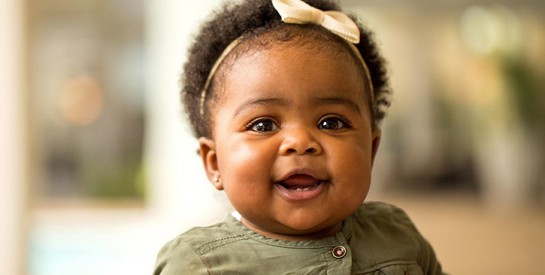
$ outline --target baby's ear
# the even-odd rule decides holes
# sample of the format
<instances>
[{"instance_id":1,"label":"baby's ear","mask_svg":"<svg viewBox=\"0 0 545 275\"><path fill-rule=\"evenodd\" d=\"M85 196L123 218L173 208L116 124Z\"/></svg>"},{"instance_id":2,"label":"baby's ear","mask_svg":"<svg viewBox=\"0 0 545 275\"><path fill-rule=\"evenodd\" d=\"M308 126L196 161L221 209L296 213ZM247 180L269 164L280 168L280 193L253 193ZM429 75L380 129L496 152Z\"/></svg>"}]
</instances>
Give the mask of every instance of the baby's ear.
<instances>
[{"instance_id":1,"label":"baby's ear","mask_svg":"<svg viewBox=\"0 0 545 275\"><path fill-rule=\"evenodd\" d=\"M374 161L380 144L381 136L381 130L378 128L374 130L372 134L372 164L374 164Z\"/></svg>"},{"instance_id":2,"label":"baby's ear","mask_svg":"<svg viewBox=\"0 0 545 275\"><path fill-rule=\"evenodd\" d=\"M211 138L200 137L199 140L199 152L208 178L211 183L219 190L223 190L223 186L221 182L217 156L215 148L215 143Z\"/></svg>"}]
</instances>

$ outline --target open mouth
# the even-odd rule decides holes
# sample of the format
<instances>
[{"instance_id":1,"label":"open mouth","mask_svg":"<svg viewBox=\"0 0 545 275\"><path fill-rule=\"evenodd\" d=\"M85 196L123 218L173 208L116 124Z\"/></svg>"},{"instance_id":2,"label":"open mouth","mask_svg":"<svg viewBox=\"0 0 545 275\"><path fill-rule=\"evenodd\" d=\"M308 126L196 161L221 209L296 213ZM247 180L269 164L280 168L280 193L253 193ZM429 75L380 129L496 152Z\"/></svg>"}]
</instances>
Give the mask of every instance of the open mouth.
<instances>
[{"instance_id":1,"label":"open mouth","mask_svg":"<svg viewBox=\"0 0 545 275\"><path fill-rule=\"evenodd\" d=\"M278 184L290 191L300 192L313 190L317 188L317 187L324 182L309 175L300 174L296 174L289 177L279 182Z\"/></svg>"},{"instance_id":2,"label":"open mouth","mask_svg":"<svg viewBox=\"0 0 545 275\"><path fill-rule=\"evenodd\" d=\"M326 181L321 180L305 174L296 174L291 176L278 182L275 185L280 192L283 197L290 201L295 201L308 200L316 197L321 194L324 189L323 186L325 185Z\"/></svg>"},{"instance_id":3,"label":"open mouth","mask_svg":"<svg viewBox=\"0 0 545 275\"><path fill-rule=\"evenodd\" d=\"M317 188L319 184L323 183L321 182L317 182L319 183L316 183L311 186L304 187L302 186L287 186L281 183L279 184L281 185L285 188L290 191L299 192L308 191L313 190Z\"/></svg>"}]
</instances>

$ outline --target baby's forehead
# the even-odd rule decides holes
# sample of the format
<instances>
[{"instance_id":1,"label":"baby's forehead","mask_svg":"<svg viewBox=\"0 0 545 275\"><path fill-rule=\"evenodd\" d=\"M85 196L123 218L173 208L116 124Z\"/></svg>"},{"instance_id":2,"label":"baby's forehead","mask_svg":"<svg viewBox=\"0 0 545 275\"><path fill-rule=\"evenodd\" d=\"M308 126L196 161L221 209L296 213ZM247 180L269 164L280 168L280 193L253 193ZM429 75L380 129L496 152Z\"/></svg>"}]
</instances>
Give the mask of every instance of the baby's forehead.
<instances>
[{"instance_id":1,"label":"baby's forehead","mask_svg":"<svg viewBox=\"0 0 545 275\"><path fill-rule=\"evenodd\" d=\"M371 96L368 79L360 57L348 44L345 40L319 26L311 25L304 25L284 24L278 27L259 32L253 32L242 36L234 48L230 51L216 71L211 87L211 92L217 103L230 93L228 88L232 79L237 79L241 77L246 79L251 71L262 69L254 66L263 66L263 60L268 64L275 63L276 58L280 58L278 54L289 55L293 62L301 62L297 58L308 58L309 54L314 57L323 57L337 64L326 65L349 70L354 70L354 74L348 73L355 77L355 81L361 83L361 100L365 102L369 101ZM243 75L235 67L244 66ZM345 82L347 80L348 74L344 74ZM268 74L273 78L279 75ZM299 54L303 52L308 54Z\"/></svg>"},{"instance_id":2,"label":"baby's forehead","mask_svg":"<svg viewBox=\"0 0 545 275\"><path fill-rule=\"evenodd\" d=\"M322 83L321 88L329 87L333 90L337 90L347 83L355 83L360 99L364 101L368 98L368 93L363 70L359 68L360 64L355 61L348 51L334 41L328 41L294 37L295 40L279 40L275 38L261 36L243 42L232 53L233 55L226 59L218 71L218 75L213 86L218 99L231 94L233 83L238 83L236 87L248 91L253 90L256 86L249 88L240 86L241 81L247 85L254 85L255 80L264 78L277 84L288 79L296 83L301 83L302 79L308 79L311 74L315 83ZM287 78L286 75L296 76L293 78ZM300 68L294 72L293 68ZM326 78L330 82L325 82ZM271 90L269 86L266 90ZM323 45L315 45L319 43Z\"/></svg>"}]
</instances>

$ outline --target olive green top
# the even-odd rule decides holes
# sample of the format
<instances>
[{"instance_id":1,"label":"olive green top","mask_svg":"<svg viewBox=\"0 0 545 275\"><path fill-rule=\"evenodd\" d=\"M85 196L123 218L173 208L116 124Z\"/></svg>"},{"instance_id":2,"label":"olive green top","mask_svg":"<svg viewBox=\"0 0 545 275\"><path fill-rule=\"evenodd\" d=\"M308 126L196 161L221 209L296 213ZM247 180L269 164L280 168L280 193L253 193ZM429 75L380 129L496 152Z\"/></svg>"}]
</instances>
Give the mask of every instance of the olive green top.
<instances>
[{"instance_id":1,"label":"olive green top","mask_svg":"<svg viewBox=\"0 0 545 275\"><path fill-rule=\"evenodd\" d=\"M182 234L165 245L159 253L154 274L312 274L438 274L442 274L440 265L431 246L420 234L403 210L391 205L380 203L366 203L344 221L342 230L333 236L318 240L302 241L287 241L268 238L250 230L233 217L228 217L226 221L212 226L194 228Z\"/></svg>"}]
</instances>

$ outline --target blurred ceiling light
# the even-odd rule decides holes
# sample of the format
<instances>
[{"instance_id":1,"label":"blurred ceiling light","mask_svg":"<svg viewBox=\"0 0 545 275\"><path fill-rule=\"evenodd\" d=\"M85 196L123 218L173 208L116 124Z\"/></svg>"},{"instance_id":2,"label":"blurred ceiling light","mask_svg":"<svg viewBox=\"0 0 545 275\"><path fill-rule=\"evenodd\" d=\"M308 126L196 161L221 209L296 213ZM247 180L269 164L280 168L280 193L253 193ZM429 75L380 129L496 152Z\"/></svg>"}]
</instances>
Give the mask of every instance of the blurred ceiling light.
<instances>
[{"instance_id":1,"label":"blurred ceiling light","mask_svg":"<svg viewBox=\"0 0 545 275\"><path fill-rule=\"evenodd\" d=\"M93 123L100 115L103 109L103 95L102 90L97 80L87 76L80 76L71 79L66 83L62 92L60 100L60 107L64 118L71 124L81 126Z\"/></svg>"},{"instance_id":2,"label":"blurred ceiling light","mask_svg":"<svg viewBox=\"0 0 545 275\"><path fill-rule=\"evenodd\" d=\"M515 14L504 6L495 5L489 6L469 6L463 13L460 25L461 37L470 50L478 54L484 55L493 53L498 51L504 53L513 53L519 49L520 43L520 24Z\"/></svg>"}]
</instances>

